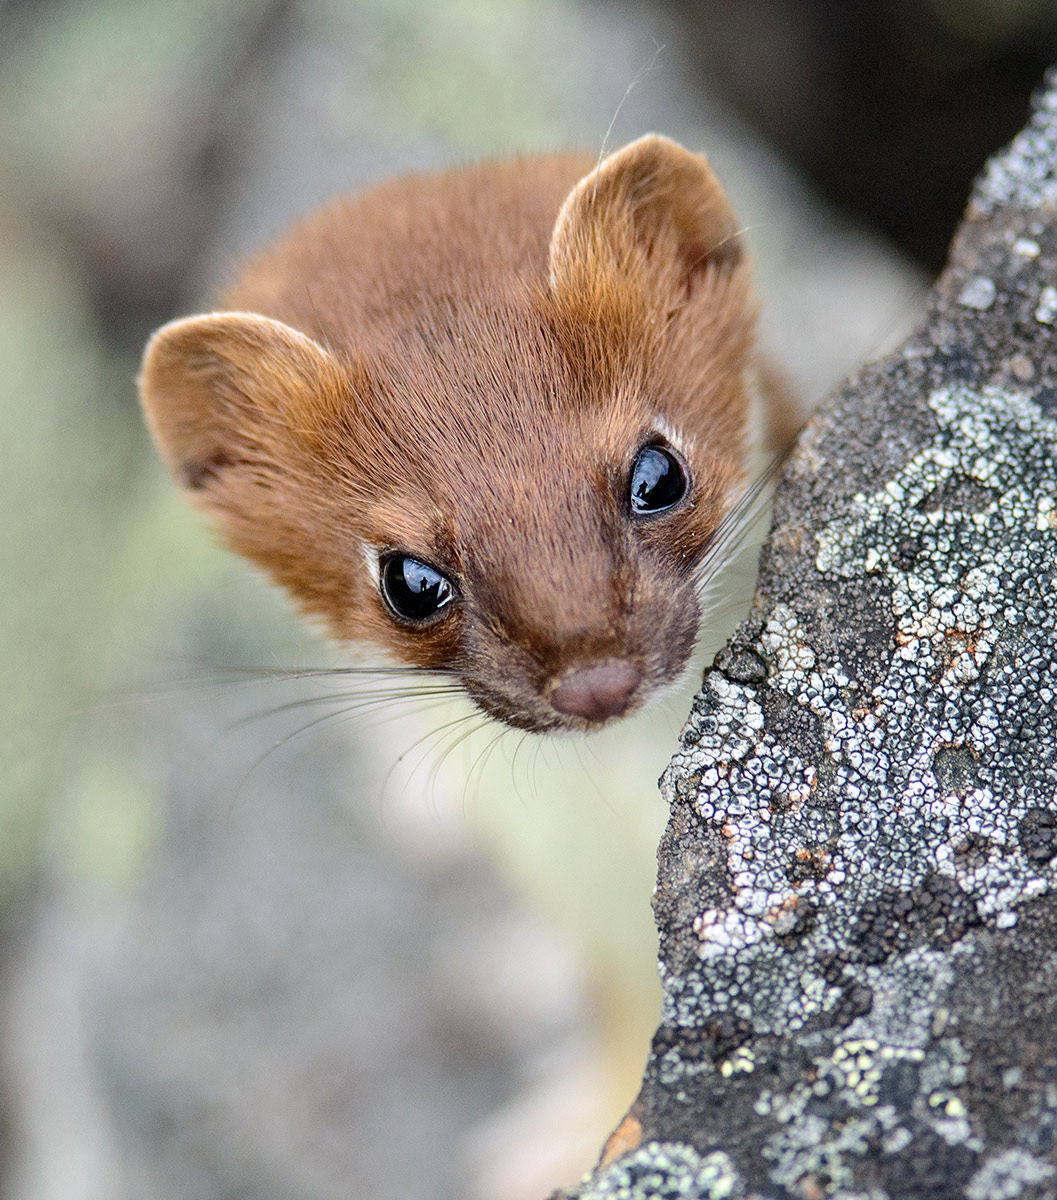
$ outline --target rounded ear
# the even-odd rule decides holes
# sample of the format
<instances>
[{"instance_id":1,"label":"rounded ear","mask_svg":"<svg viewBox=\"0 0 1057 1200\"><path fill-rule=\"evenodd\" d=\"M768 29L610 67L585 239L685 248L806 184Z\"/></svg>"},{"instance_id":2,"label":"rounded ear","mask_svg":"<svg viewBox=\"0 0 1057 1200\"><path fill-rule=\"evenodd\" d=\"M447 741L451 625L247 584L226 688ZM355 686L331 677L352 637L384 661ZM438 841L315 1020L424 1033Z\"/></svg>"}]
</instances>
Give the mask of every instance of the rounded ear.
<instances>
[{"instance_id":1,"label":"rounded ear","mask_svg":"<svg viewBox=\"0 0 1057 1200\"><path fill-rule=\"evenodd\" d=\"M691 153L668 138L649 133L608 156L573 188L560 210L552 236L549 253L550 286L555 293L576 286L606 262L623 262L636 252L665 258L654 265L664 272L674 269L684 282L711 264L735 265L742 257L738 226L725 193L704 156Z\"/></svg>"},{"instance_id":2,"label":"rounded ear","mask_svg":"<svg viewBox=\"0 0 1057 1200\"><path fill-rule=\"evenodd\" d=\"M227 473L281 462L283 449L288 452L310 440L311 433L336 415L348 398L349 383L337 360L314 340L280 322L248 312L218 312L176 320L160 328L147 343L139 380L140 395L149 427L160 452L175 478L192 493L208 489Z\"/></svg>"}]
</instances>

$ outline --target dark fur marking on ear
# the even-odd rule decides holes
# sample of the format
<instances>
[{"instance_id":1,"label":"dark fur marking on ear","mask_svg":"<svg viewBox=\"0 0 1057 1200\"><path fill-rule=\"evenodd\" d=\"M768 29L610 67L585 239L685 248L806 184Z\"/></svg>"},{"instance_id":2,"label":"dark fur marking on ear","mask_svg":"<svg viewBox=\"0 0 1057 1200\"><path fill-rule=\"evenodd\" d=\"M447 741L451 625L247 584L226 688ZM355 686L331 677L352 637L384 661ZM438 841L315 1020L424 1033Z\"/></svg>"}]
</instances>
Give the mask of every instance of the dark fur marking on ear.
<instances>
[{"instance_id":1,"label":"dark fur marking on ear","mask_svg":"<svg viewBox=\"0 0 1057 1200\"><path fill-rule=\"evenodd\" d=\"M210 482L218 477L224 469L234 464L235 460L228 454L222 451L217 451L214 455L183 464L180 469L180 477L185 486L191 490L198 491L203 490Z\"/></svg>"}]
</instances>

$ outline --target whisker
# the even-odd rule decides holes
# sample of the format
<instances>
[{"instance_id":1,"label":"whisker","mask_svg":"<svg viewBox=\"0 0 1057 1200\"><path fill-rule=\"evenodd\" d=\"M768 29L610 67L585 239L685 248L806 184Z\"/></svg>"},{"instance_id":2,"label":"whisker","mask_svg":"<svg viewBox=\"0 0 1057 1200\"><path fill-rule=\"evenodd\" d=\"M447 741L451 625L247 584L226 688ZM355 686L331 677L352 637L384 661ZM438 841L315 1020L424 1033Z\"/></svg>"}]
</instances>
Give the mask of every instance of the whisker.
<instances>
[{"instance_id":1,"label":"whisker","mask_svg":"<svg viewBox=\"0 0 1057 1200\"><path fill-rule=\"evenodd\" d=\"M463 800L465 806L467 795L472 788L480 788L483 783L485 771L489 760L496 749L513 730L503 725L498 725L497 729L487 744L478 755L466 777Z\"/></svg>"},{"instance_id":2,"label":"whisker","mask_svg":"<svg viewBox=\"0 0 1057 1200\"><path fill-rule=\"evenodd\" d=\"M453 672L440 668L428 670L413 665L395 664L371 666L349 665L314 668L265 668L246 666L217 666L212 669L228 674L261 678L267 681L340 677L381 676L451 676Z\"/></svg>"},{"instance_id":3,"label":"whisker","mask_svg":"<svg viewBox=\"0 0 1057 1200\"><path fill-rule=\"evenodd\" d=\"M462 726L475 721L463 736L470 736L477 730L486 726L490 719L475 709L470 710L429 730L418 737L398 755L384 775L380 791L380 799L384 803L386 793L396 772L416 749L423 748L417 759L408 769L407 781L412 782L435 747L430 744L455 733ZM436 782L436 773L432 770L426 780L426 796L435 806L436 798L434 790Z\"/></svg>"},{"instance_id":4,"label":"whisker","mask_svg":"<svg viewBox=\"0 0 1057 1200\"><path fill-rule=\"evenodd\" d=\"M769 492L788 454L786 450L775 456L761 473L742 494L721 521L704 556L697 565L698 574L705 583L711 577L713 565L722 554L737 544L766 512L766 501L769 497Z\"/></svg>"},{"instance_id":5,"label":"whisker","mask_svg":"<svg viewBox=\"0 0 1057 1200\"><path fill-rule=\"evenodd\" d=\"M255 723L287 712L326 705L336 705L354 701L345 711L364 707L420 698L453 697L462 694L462 690L457 684L430 687L378 689L365 692L348 691L318 696L303 697L256 711L234 721L225 728L225 733L233 733Z\"/></svg>"},{"instance_id":6,"label":"whisker","mask_svg":"<svg viewBox=\"0 0 1057 1200\"><path fill-rule=\"evenodd\" d=\"M525 803L525 798L522 794L521 783L526 780L533 789L533 796L529 799L534 799L538 791L535 785L534 774L536 758L540 750L541 738L535 737L527 730L521 730L510 761L510 771L512 787L515 795L521 803ZM519 778L517 767L517 760L527 743L530 748L530 760L527 772Z\"/></svg>"},{"instance_id":7,"label":"whisker","mask_svg":"<svg viewBox=\"0 0 1057 1200\"><path fill-rule=\"evenodd\" d=\"M100 689L91 705L85 706L84 711L95 711L148 701L162 701L189 691L206 690L214 696L241 689L279 685L299 681L317 681L322 685L332 680L361 679L367 681L397 679L418 679L436 686L450 687L454 693L460 689L453 672L444 670L425 671L415 666L391 665L371 667L350 666L310 668L298 668L210 665L193 677L135 684L118 684Z\"/></svg>"},{"instance_id":8,"label":"whisker","mask_svg":"<svg viewBox=\"0 0 1057 1200\"><path fill-rule=\"evenodd\" d=\"M581 774L596 797L609 807L605 793L598 780L599 772L604 771L605 767L597 751L586 737L573 742L574 750ZM585 762L585 752L592 759L598 770L590 768Z\"/></svg>"},{"instance_id":9,"label":"whisker","mask_svg":"<svg viewBox=\"0 0 1057 1200\"><path fill-rule=\"evenodd\" d=\"M479 720L453 738L449 745L440 752L430 771L426 781L429 794L432 795L441 771L445 763L455 750L467 740L489 724L490 719L482 714L475 713ZM464 784L463 800L464 810L466 801L466 793Z\"/></svg>"},{"instance_id":10,"label":"whisker","mask_svg":"<svg viewBox=\"0 0 1057 1200\"><path fill-rule=\"evenodd\" d=\"M419 736L399 754L384 776L383 783L383 792L388 785L393 774L416 749L434 739L443 736L445 732L473 719L480 717L479 711L473 709L454 718L430 730ZM411 778L417 772L429 751L427 745L427 750L418 760L411 769ZM487 717L481 719L487 722Z\"/></svg>"},{"instance_id":11,"label":"whisker","mask_svg":"<svg viewBox=\"0 0 1057 1200\"><path fill-rule=\"evenodd\" d=\"M396 722L451 705L452 696L440 695L435 697L420 698L415 696L399 697L384 701L372 707L365 702L332 715L338 717L345 715L356 718L360 722L357 729L361 732ZM407 707L398 708L399 704Z\"/></svg>"},{"instance_id":12,"label":"whisker","mask_svg":"<svg viewBox=\"0 0 1057 1200\"><path fill-rule=\"evenodd\" d=\"M333 726L359 717L362 709L372 705L371 699L361 699L358 703L344 706L336 711L327 712L308 721L276 740L257 756L241 777L233 792L233 799L237 798L251 777L279 750L305 737L313 731L329 724ZM404 696L395 696L378 704L374 702L371 715L381 707L405 701L419 701L419 709L407 709L400 713L389 713L381 715L380 720L391 720L447 703L450 698L446 695L431 697L422 697L416 694ZM235 723L234 729L247 722Z\"/></svg>"},{"instance_id":13,"label":"whisker","mask_svg":"<svg viewBox=\"0 0 1057 1200\"><path fill-rule=\"evenodd\" d=\"M654 69L658 59L666 47L662 44L655 44L655 51L651 58L641 66L626 88L615 110L603 137L596 166L600 166L605 157L610 137L622 109L630 94L639 82ZM597 188L597 180L594 188Z\"/></svg>"},{"instance_id":14,"label":"whisker","mask_svg":"<svg viewBox=\"0 0 1057 1200\"><path fill-rule=\"evenodd\" d=\"M549 748L549 744L545 736L534 739L529 765L529 782L533 795L533 799L538 798L540 790L539 786L538 773L541 758L545 761L547 752Z\"/></svg>"}]
</instances>

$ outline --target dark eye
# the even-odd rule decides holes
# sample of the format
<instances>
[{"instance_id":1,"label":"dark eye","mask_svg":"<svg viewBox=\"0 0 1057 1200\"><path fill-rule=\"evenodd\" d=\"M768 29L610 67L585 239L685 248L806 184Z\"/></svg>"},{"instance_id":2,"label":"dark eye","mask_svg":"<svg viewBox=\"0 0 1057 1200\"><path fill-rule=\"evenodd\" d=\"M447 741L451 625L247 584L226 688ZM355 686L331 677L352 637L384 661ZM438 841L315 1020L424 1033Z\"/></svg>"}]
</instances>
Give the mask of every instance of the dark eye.
<instances>
[{"instance_id":1,"label":"dark eye","mask_svg":"<svg viewBox=\"0 0 1057 1200\"><path fill-rule=\"evenodd\" d=\"M652 514L671 508L685 495L688 484L686 470L673 453L657 445L647 445L639 453L632 468L629 491L630 508L633 514Z\"/></svg>"},{"instance_id":2,"label":"dark eye","mask_svg":"<svg viewBox=\"0 0 1057 1200\"><path fill-rule=\"evenodd\" d=\"M405 621L419 623L429 621L456 597L455 587L445 576L428 564L406 555L394 554L384 560L380 574L381 591L388 605L396 616Z\"/></svg>"}]
</instances>

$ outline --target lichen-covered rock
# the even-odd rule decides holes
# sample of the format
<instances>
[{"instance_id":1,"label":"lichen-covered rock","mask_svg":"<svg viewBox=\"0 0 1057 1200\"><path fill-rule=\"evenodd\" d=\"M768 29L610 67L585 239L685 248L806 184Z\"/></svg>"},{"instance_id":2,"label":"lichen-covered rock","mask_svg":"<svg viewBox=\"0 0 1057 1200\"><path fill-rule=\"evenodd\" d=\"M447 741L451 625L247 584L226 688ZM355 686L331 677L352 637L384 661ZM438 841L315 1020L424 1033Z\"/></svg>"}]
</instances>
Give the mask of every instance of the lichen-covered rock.
<instances>
[{"instance_id":1,"label":"lichen-covered rock","mask_svg":"<svg viewBox=\"0 0 1057 1200\"><path fill-rule=\"evenodd\" d=\"M925 325L891 357L866 369L828 402L801 439L780 494L753 613L707 676L664 782L673 816L661 850L657 899L665 1003L640 1096L593 1177L565 1194L586 1200L680 1198L896 1200L1057 1197L1057 342L1057 74L1026 130L988 166L976 189Z\"/></svg>"}]
</instances>

